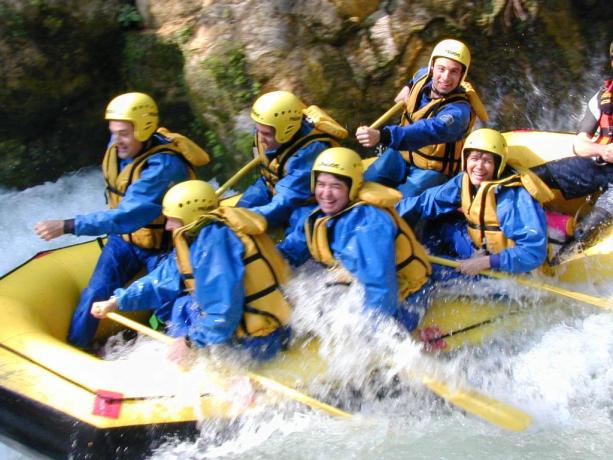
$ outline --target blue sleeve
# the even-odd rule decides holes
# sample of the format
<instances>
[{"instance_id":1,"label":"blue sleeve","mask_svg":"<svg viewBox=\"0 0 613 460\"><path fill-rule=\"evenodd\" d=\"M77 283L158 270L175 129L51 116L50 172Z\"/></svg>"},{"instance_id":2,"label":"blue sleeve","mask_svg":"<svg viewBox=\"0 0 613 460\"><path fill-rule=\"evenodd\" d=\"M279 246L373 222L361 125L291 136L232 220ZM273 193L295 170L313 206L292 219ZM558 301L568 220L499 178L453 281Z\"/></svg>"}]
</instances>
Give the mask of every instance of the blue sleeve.
<instances>
[{"instance_id":1,"label":"blue sleeve","mask_svg":"<svg viewBox=\"0 0 613 460\"><path fill-rule=\"evenodd\" d=\"M396 209L401 216L410 223L414 224L421 219L431 219L443 214L447 214L456 210L461 206L461 190L462 178L464 173L460 173L445 183L428 189L419 195L404 198L397 204Z\"/></svg>"},{"instance_id":2,"label":"blue sleeve","mask_svg":"<svg viewBox=\"0 0 613 460\"><path fill-rule=\"evenodd\" d=\"M119 299L119 309L123 311L155 309L169 302L173 302L178 297L183 294L180 277L176 263L175 253L173 252L167 257L153 270L146 275L135 281L126 288L115 289L114 294Z\"/></svg>"},{"instance_id":3,"label":"blue sleeve","mask_svg":"<svg viewBox=\"0 0 613 460\"><path fill-rule=\"evenodd\" d=\"M365 309L391 316L396 313L398 306L398 284L396 276L395 254L395 244L396 228L390 216L382 210L368 205L362 205L354 208L339 217L334 226L333 240L331 245L335 258L363 285L365 293Z\"/></svg>"},{"instance_id":4,"label":"blue sleeve","mask_svg":"<svg viewBox=\"0 0 613 460\"><path fill-rule=\"evenodd\" d=\"M269 203L271 199L272 195L271 191L269 190L263 177L260 177L244 191L236 205L238 207L249 208L249 209Z\"/></svg>"},{"instance_id":5,"label":"blue sleeve","mask_svg":"<svg viewBox=\"0 0 613 460\"><path fill-rule=\"evenodd\" d=\"M502 230L507 238L512 239L515 243L514 247L505 249L498 254L490 258L492 268L511 273L521 273L530 271L538 267L545 261L547 254L547 231L545 214L542 207L524 188L515 187L513 188L502 188L497 197L497 214Z\"/></svg>"},{"instance_id":6,"label":"blue sleeve","mask_svg":"<svg viewBox=\"0 0 613 460\"><path fill-rule=\"evenodd\" d=\"M328 143L317 141L310 144L300 149L291 156L285 165L286 175L276 183L275 188L276 192L268 204L252 208L251 210L265 217L268 223L269 228L272 228L284 225L288 220L291 214L292 210L304 204L311 197L310 182L310 174L315 160L320 153L329 147Z\"/></svg>"},{"instance_id":7,"label":"blue sleeve","mask_svg":"<svg viewBox=\"0 0 613 460\"><path fill-rule=\"evenodd\" d=\"M277 248L285 258L292 266L297 267L306 262L311 256L306 240L304 228L304 223L310 213L304 213L297 222L293 228L277 246Z\"/></svg>"},{"instance_id":8,"label":"blue sleeve","mask_svg":"<svg viewBox=\"0 0 613 460\"><path fill-rule=\"evenodd\" d=\"M433 118L426 118L418 120L414 123L405 126L391 125L387 125L381 129L389 131L390 139L389 147L400 150L416 150L425 146L451 142L455 142L462 139L468 128L470 121L471 110L470 105L467 101L457 101L445 105Z\"/></svg>"},{"instance_id":9,"label":"blue sleeve","mask_svg":"<svg viewBox=\"0 0 613 460\"><path fill-rule=\"evenodd\" d=\"M75 235L123 234L135 231L151 222L161 214L161 205L162 199L168 188L177 183L188 179L188 167L182 158L176 155L160 153L154 155L148 159L139 179L128 187L125 195L117 208L81 215L75 216Z\"/></svg>"},{"instance_id":10,"label":"blue sleeve","mask_svg":"<svg viewBox=\"0 0 613 460\"><path fill-rule=\"evenodd\" d=\"M244 267L243 263L244 247L240 240L226 225L214 223L203 228L190 249L190 258L194 274L196 287L194 299L196 307L202 312L198 320L194 320L189 330L189 337L199 347L226 342L233 337L243 315L244 293L243 279L244 275Z\"/></svg>"}]
</instances>

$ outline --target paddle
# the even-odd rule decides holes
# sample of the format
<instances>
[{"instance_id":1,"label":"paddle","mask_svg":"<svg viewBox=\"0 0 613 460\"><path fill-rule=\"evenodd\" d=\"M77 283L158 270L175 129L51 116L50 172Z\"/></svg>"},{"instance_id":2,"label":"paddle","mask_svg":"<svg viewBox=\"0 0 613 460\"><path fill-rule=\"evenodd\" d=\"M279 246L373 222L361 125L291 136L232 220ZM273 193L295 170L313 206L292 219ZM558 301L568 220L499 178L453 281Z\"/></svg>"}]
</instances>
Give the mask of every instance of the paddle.
<instances>
[{"instance_id":1,"label":"paddle","mask_svg":"<svg viewBox=\"0 0 613 460\"><path fill-rule=\"evenodd\" d=\"M405 106L405 101L399 101L387 111L382 115L374 122L370 126L370 128L376 129L380 127L384 123L401 109Z\"/></svg>"},{"instance_id":2,"label":"paddle","mask_svg":"<svg viewBox=\"0 0 613 460\"><path fill-rule=\"evenodd\" d=\"M222 185L217 189L215 193L219 197L228 189L234 185L249 171L260 163L259 156L251 160L240 169Z\"/></svg>"},{"instance_id":3,"label":"paddle","mask_svg":"<svg viewBox=\"0 0 613 460\"><path fill-rule=\"evenodd\" d=\"M222 185L216 190L216 194L219 198L228 189L234 185L247 173L253 168L260 164L260 158L256 157L249 161ZM369 126L372 128L377 128L381 125L397 112L404 107L404 101L399 101L387 111L377 119L374 123Z\"/></svg>"},{"instance_id":4,"label":"paddle","mask_svg":"<svg viewBox=\"0 0 613 460\"><path fill-rule=\"evenodd\" d=\"M350 414L341 410L284 385L276 381L252 372L247 372L248 377L267 389L274 391L284 396L308 406L314 409L320 410L336 417L350 417ZM106 317L118 323L152 338L168 345L170 345L175 339L169 336L154 330L126 317L115 312L108 312Z\"/></svg>"},{"instance_id":5,"label":"paddle","mask_svg":"<svg viewBox=\"0 0 613 460\"><path fill-rule=\"evenodd\" d=\"M446 384L427 376L421 376L421 382L436 394L446 400L470 413L477 415L493 424L511 431L522 431L532 424L532 418L527 414L507 404L484 395L472 389L452 389Z\"/></svg>"},{"instance_id":6,"label":"paddle","mask_svg":"<svg viewBox=\"0 0 613 460\"><path fill-rule=\"evenodd\" d=\"M429 376L423 376L417 377L413 372L406 370L407 374L413 379L418 378L423 384L440 397L460 408L504 429L515 431L522 431L530 425L532 420L529 415L509 405L486 396L472 389L452 388L448 385ZM338 417L349 417L352 415L339 409L299 392L276 381L252 372L247 372L249 377L264 387L310 407ZM169 345L174 339L170 337L114 312L109 312L106 317L134 330Z\"/></svg>"},{"instance_id":7,"label":"paddle","mask_svg":"<svg viewBox=\"0 0 613 460\"><path fill-rule=\"evenodd\" d=\"M565 289L549 284L529 279L526 277L497 272L489 270L485 270L480 273L487 276L499 279L504 279L508 278L513 280L520 284L533 288L547 291L605 309L609 310L613 310L613 301L605 298L593 296L586 294ZM456 268L462 263L458 261L435 256L429 256L430 262L440 265Z\"/></svg>"}]
</instances>

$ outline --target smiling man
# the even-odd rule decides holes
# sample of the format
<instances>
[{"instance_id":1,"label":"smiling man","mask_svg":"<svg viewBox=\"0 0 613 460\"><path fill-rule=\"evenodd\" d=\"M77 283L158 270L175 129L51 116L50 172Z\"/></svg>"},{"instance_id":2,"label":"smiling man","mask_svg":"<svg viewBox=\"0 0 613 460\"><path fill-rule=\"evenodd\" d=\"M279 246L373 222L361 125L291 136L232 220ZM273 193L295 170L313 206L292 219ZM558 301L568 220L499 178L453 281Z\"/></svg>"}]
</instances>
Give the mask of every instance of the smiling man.
<instances>
[{"instance_id":1,"label":"smiling man","mask_svg":"<svg viewBox=\"0 0 613 460\"><path fill-rule=\"evenodd\" d=\"M545 261L547 254L547 230L544 210L540 204L523 186L529 182L531 191L544 201L550 192L545 185L532 173L526 171L519 173L507 167L507 146L504 137L497 131L490 129L479 129L469 135L463 149L463 171L446 183L429 189L418 196L405 198L397 206L398 213L410 223L422 219L438 219L430 227L433 231L426 243L433 252L466 259L457 270L468 275L474 275L485 269L493 269L512 273L527 272L540 266ZM456 213L459 207L462 214Z\"/></svg>"},{"instance_id":2,"label":"smiling man","mask_svg":"<svg viewBox=\"0 0 613 460\"><path fill-rule=\"evenodd\" d=\"M254 103L251 110L251 118L255 122L254 155L260 159L261 176L245 191L236 206L248 208L264 217L270 228L285 226L296 209L303 208L309 203L311 196L309 185L310 172L316 157L327 148L338 145L338 140L347 136L346 130L321 109L313 105L308 107L294 94L288 91L274 91L262 95Z\"/></svg>"},{"instance_id":3,"label":"smiling man","mask_svg":"<svg viewBox=\"0 0 613 460\"><path fill-rule=\"evenodd\" d=\"M176 338L170 348L168 357L172 360L182 362L191 347L203 348L223 344L247 350L253 359L266 360L271 358L286 345L289 335L289 321L291 307L284 297L281 286L289 275L288 267L266 232L266 223L263 217L244 209L231 207L220 207L214 189L205 181L191 180L173 186L163 198L163 214L167 217L166 228L172 231L176 249L156 269L133 283L125 289L116 289L109 300L94 303L91 310L92 317L103 318L112 310L129 311L156 308L156 315L170 317L167 333Z\"/></svg>"},{"instance_id":4,"label":"smiling man","mask_svg":"<svg viewBox=\"0 0 613 460\"><path fill-rule=\"evenodd\" d=\"M357 153L347 148L338 147L328 149L321 153L316 160L311 174L311 187L318 205L278 246L283 255L295 266L299 266L311 258L335 271L335 277L340 285L358 281L364 288L365 295L364 304L365 310L397 319L408 330L415 329L429 304L430 281L430 266L424 249L416 239L408 225L396 213L394 206L402 196L399 192L376 183L364 183L361 159Z\"/></svg>"},{"instance_id":5,"label":"smiling man","mask_svg":"<svg viewBox=\"0 0 613 460\"><path fill-rule=\"evenodd\" d=\"M162 213L162 199L167 189L176 183L195 177L194 167L206 164L209 160L207 153L187 138L159 127L158 109L154 100L146 94L133 92L117 96L107 106L105 116L112 137L104 157L102 167L106 185L106 195L110 209L77 216L71 219L42 221L36 224L35 231L42 239L50 240L65 234L86 235L94 236L108 234L108 240L102 251L98 262L73 316L67 340L76 346L87 349L91 346L99 321L89 314L91 303L109 298L114 289L120 288L144 268L150 271L156 266L169 248L170 234L164 230L165 219Z\"/></svg>"},{"instance_id":6,"label":"smiling man","mask_svg":"<svg viewBox=\"0 0 613 460\"><path fill-rule=\"evenodd\" d=\"M405 101L406 107L399 126L388 125L379 130L363 126L357 129L356 138L364 147L374 147L379 144L387 148L365 173L365 179L400 189L404 196L414 196L428 188L445 182L460 170L460 154L463 142L474 124L477 115L483 120L487 120L487 114L479 98L466 79L471 60L469 48L459 40L447 39L437 44L432 52L428 67L420 69L395 98L396 102Z\"/></svg>"}]
</instances>

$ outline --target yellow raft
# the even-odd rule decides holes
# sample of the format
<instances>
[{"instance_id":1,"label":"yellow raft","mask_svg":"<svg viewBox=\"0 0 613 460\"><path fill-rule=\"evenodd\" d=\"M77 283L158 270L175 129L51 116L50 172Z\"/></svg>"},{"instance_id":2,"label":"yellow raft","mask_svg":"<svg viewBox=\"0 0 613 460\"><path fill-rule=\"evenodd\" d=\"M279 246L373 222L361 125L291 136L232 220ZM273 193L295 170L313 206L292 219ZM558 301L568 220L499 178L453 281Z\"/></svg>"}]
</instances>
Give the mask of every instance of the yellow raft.
<instances>
[{"instance_id":1,"label":"yellow raft","mask_svg":"<svg viewBox=\"0 0 613 460\"><path fill-rule=\"evenodd\" d=\"M497 330L515 328L523 324L521 318L530 314L529 310L511 302L484 302L468 297L446 303L444 299L437 299L428 311L417 332L416 336L426 340L434 349L448 351L467 344L478 344ZM563 296L554 294L550 301L556 304L575 302L582 303L583 293L587 287L596 292L600 290L607 292L613 275L613 227L607 227L594 240L593 245L582 252L554 267L549 274L538 273L526 276L523 284L536 287L537 291L543 291L542 286L547 285L558 288L568 294ZM529 168L540 165L546 162L574 156L573 147L574 134L567 133L519 130L503 133L509 148L509 165L518 168ZM554 190L555 198L544 206L546 210L568 215L574 218L587 214L591 208L591 204L584 198L565 200L558 190ZM596 295L588 297L586 304L598 304L597 308L613 309L613 300L608 293L608 298Z\"/></svg>"},{"instance_id":2,"label":"yellow raft","mask_svg":"<svg viewBox=\"0 0 613 460\"><path fill-rule=\"evenodd\" d=\"M160 379L158 362L152 362L148 372L138 371L122 360L107 361L85 353L67 344L65 339L71 316L81 291L85 287L100 252L99 242L94 241L39 254L0 279L0 413L0 432L52 456L101 458L140 457L166 436L177 434L184 436L197 433L197 421L210 418L231 418L238 414L235 406L205 386L197 392L197 399L185 400L180 393L180 385L170 384L168 375ZM451 300L437 298L414 336L426 340L433 349L448 350L470 343L479 343L497 329L514 327L517 321L520 306L507 303L477 302L470 296ZM596 265L600 275L594 282L606 283L613 272L611 258L613 235L609 232L582 256L560 266L557 277L545 278L547 282L572 288L593 276ZM531 165L554 158L541 154L555 144L556 157L573 153L569 149L572 136L567 134L528 132L506 133L512 155ZM317 347L292 350L258 371L291 386L307 382L321 370L322 362L317 360ZM98 336L105 337L120 331L118 325L103 320ZM554 204L557 210L574 213L581 203L568 203L559 198Z\"/></svg>"}]
</instances>

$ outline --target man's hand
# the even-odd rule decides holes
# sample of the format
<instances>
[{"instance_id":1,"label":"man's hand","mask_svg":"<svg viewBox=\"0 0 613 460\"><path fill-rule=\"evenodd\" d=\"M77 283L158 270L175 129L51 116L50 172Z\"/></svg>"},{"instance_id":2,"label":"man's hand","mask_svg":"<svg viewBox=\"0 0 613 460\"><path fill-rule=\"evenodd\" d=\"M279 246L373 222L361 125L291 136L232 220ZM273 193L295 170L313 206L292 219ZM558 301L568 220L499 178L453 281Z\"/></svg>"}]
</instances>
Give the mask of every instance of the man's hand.
<instances>
[{"instance_id":1,"label":"man's hand","mask_svg":"<svg viewBox=\"0 0 613 460\"><path fill-rule=\"evenodd\" d=\"M613 144L599 144L593 141L591 135L585 132L579 132L576 136L573 143L573 149L576 155L586 157L596 158L608 163L613 163Z\"/></svg>"},{"instance_id":2,"label":"man's hand","mask_svg":"<svg viewBox=\"0 0 613 460\"><path fill-rule=\"evenodd\" d=\"M458 266L456 270L462 273L473 276L478 274L482 271L490 268L490 259L488 255L478 255L464 261Z\"/></svg>"},{"instance_id":3,"label":"man's hand","mask_svg":"<svg viewBox=\"0 0 613 460\"><path fill-rule=\"evenodd\" d=\"M394 102L406 101L410 92L410 88L408 86L404 86L399 92L394 99Z\"/></svg>"},{"instance_id":4,"label":"man's hand","mask_svg":"<svg viewBox=\"0 0 613 460\"><path fill-rule=\"evenodd\" d=\"M600 156L601 156L602 160L603 160L608 163L613 163L613 142L612 144L608 144L604 146L603 151Z\"/></svg>"},{"instance_id":5,"label":"man's hand","mask_svg":"<svg viewBox=\"0 0 613 460\"><path fill-rule=\"evenodd\" d=\"M365 147L375 147L379 143L380 139L380 134L379 130L371 128L367 126L360 126L356 131L356 138L361 145Z\"/></svg>"},{"instance_id":6,"label":"man's hand","mask_svg":"<svg viewBox=\"0 0 613 460\"><path fill-rule=\"evenodd\" d=\"M180 365L185 363L189 357L191 353L191 348L188 342L185 337L176 338L170 345L168 353L167 354L167 358L172 361Z\"/></svg>"},{"instance_id":7,"label":"man's hand","mask_svg":"<svg viewBox=\"0 0 613 460\"><path fill-rule=\"evenodd\" d=\"M34 229L36 233L40 238L48 241L64 234L64 220L48 220L39 222L35 225Z\"/></svg>"},{"instance_id":8,"label":"man's hand","mask_svg":"<svg viewBox=\"0 0 613 460\"><path fill-rule=\"evenodd\" d=\"M92 305L91 312L90 310L91 315L98 319L102 319L106 317L107 313L117 309L119 305L116 297L112 297L107 300L95 302Z\"/></svg>"}]
</instances>

